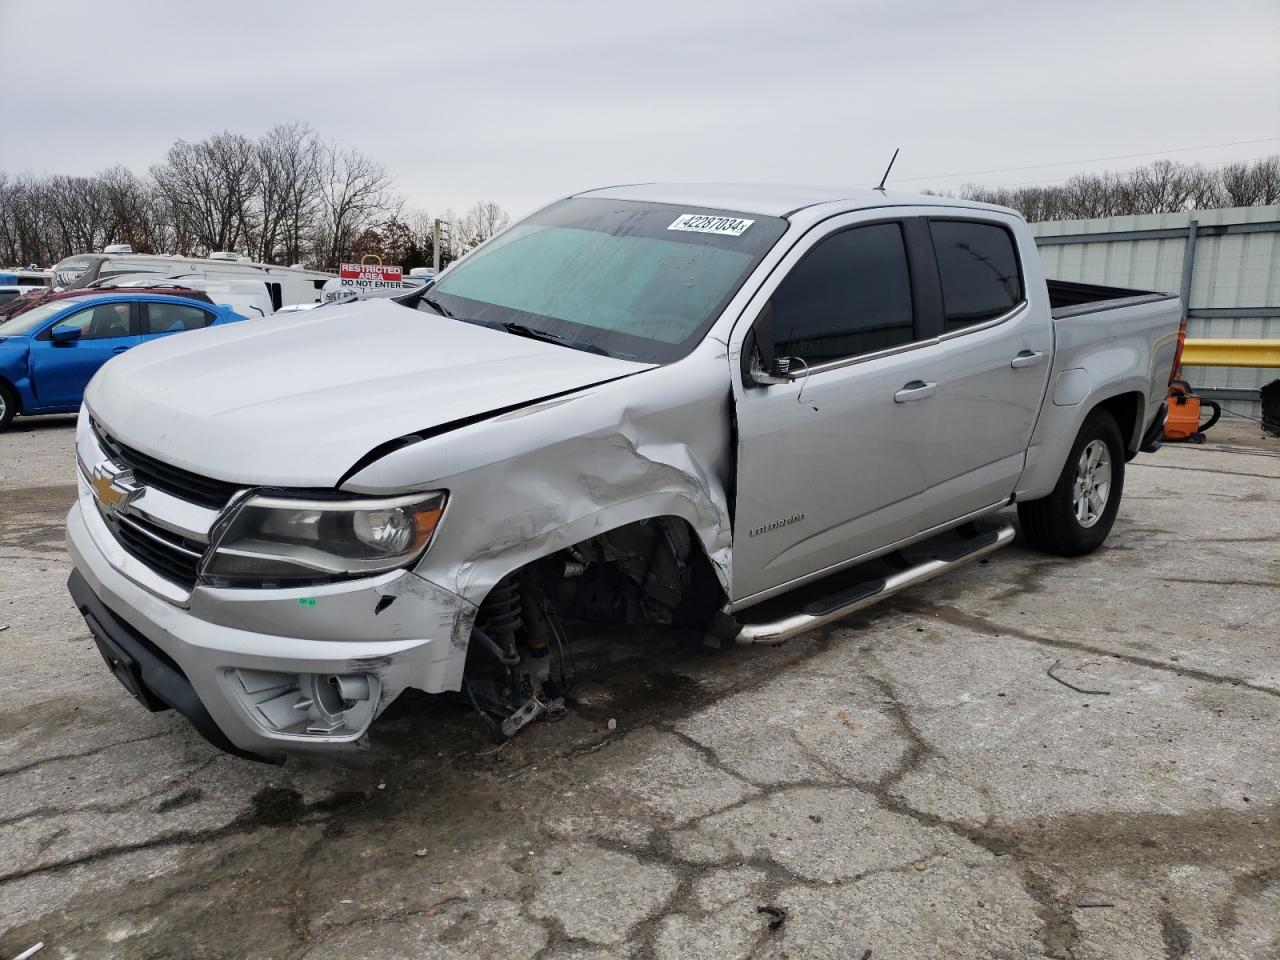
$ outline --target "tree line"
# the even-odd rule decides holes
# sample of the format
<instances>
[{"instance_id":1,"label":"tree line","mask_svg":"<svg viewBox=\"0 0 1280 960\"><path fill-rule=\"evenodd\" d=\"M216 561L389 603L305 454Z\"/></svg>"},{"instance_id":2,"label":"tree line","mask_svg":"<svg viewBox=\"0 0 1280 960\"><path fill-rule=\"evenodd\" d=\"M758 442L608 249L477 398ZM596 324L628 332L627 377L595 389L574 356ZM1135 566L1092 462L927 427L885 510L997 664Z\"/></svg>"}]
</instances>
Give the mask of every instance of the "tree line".
<instances>
[{"instance_id":1,"label":"tree line","mask_svg":"<svg viewBox=\"0 0 1280 960\"><path fill-rule=\"evenodd\" d=\"M1183 210L1280 204L1280 154L1256 161L1231 163L1217 168L1162 160L1124 172L1079 174L1058 185L994 186L967 184L954 193L939 194L1001 205L1018 210L1030 222L1178 212ZM938 191L924 191L939 196Z\"/></svg>"},{"instance_id":2,"label":"tree line","mask_svg":"<svg viewBox=\"0 0 1280 960\"><path fill-rule=\"evenodd\" d=\"M197 142L176 141L163 159L141 175L119 165L89 176L10 174L0 171L0 264L48 266L69 255L100 250L110 243L129 243L136 252L202 256L214 251L234 251L261 262L334 269L344 259L372 253L409 268L433 262L433 217L423 210L407 208L385 166L349 145L323 139L307 124L280 124L256 139L224 131ZM1280 156L1211 168L1164 159L1123 173L1078 174L1059 184L1003 187L971 184L945 194L1012 207L1033 222L1280 203ZM447 209L439 217L448 223L441 246L441 263L450 262L507 225L510 219L498 204L486 200L460 214Z\"/></svg>"},{"instance_id":3,"label":"tree line","mask_svg":"<svg viewBox=\"0 0 1280 960\"><path fill-rule=\"evenodd\" d=\"M433 217L423 210L407 208L385 166L349 145L323 139L307 124L279 124L256 140L227 131L197 142L176 141L163 159L141 175L119 165L89 176L10 174L0 170L0 264L48 266L69 255L100 251L110 243L129 243L135 252L203 257L213 251L233 251L261 262L333 269L345 258L372 253L409 268L429 264L434 257ZM495 202L480 202L461 215L449 209L439 216L449 223L441 247L442 262L449 262L507 225L509 218Z\"/></svg>"}]
</instances>

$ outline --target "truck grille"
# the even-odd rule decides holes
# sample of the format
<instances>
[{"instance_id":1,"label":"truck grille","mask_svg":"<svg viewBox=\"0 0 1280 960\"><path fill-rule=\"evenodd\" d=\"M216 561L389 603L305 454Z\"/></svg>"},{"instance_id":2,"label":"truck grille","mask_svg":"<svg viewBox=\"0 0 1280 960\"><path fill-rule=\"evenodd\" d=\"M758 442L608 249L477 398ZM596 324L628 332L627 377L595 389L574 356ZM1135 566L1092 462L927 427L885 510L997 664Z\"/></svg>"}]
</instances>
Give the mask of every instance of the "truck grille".
<instances>
[{"instance_id":1,"label":"truck grille","mask_svg":"<svg viewBox=\"0 0 1280 960\"><path fill-rule=\"evenodd\" d=\"M165 578L189 589L194 589L204 545L187 540L140 517L111 515L100 509L99 513L121 546L131 555Z\"/></svg>"},{"instance_id":2,"label":"truck grille","mask_svg":"<svg viewBox=\"0 0 1280 960\"><path fill-rule=\"evenodd\" d=\"M94 420L91 425L102 449L115 461L131 469L137 480L147 486L152 486L172 495L202 506L221 509L241 487L237 484L206 477L172 466L125 445L113 438Z\"/></svg>"}]
</instances>

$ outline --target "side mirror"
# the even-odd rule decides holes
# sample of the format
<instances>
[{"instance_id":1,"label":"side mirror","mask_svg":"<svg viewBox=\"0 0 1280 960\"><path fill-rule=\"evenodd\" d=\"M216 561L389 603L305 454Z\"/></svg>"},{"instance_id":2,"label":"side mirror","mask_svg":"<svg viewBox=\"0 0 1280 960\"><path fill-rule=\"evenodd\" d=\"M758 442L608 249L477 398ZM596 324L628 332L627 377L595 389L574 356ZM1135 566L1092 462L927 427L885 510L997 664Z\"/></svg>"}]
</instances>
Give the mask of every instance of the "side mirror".
<instances>
[{"instance_id":1,"label":"side mirror","mask_svg":"<svg viewBox=\"0 0 1280 960\"><path fill-rule=\"evenodd\" d=\"M775 357L768 367L764 366L758 351L753 351L752 360L748 373L750 382L756 385L771 385L788 383L797 379L791 372L791 357Z\"/></svg>"},{"instance_id":2,"label":"side mirror","mask_svg":"<svg viewBox=\"0 0 1280 960\"><path fill-rule=\"evenodd\" d=\"M70 343L80 339L83 331L79 327L67 325L60 325L54 327L51 332L51 338L54 343Z\"/></svg>"},{"instance_id":3,"label":"side mirror","mask_svg":"<svg viewBox=\"0 0 1280 960\"><path fill-rule=\"evenodd\" d=\"M745 347L747 363L744 380L755 385L770 385L791 382L794 378L790 372L790 358L776 356L771 304L766 304L753 326Z\"/></svg>"}]
</instances>

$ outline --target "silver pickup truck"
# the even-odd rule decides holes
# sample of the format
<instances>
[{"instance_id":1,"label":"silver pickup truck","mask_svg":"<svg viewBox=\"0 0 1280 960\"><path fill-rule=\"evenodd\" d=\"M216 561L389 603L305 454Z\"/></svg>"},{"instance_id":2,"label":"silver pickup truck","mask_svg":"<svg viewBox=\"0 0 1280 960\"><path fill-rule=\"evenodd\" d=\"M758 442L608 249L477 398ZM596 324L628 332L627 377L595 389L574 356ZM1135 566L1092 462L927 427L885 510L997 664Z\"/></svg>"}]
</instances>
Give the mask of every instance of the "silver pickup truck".
<instances>
[{"instance_id":1,"label":"silver pickup truck","mask_svg":"<svg viewBox=\"0 0 1280 960\"><path fill-rule=\"evenodd\" d=\"M79 497L68 516L72 594L114 675L149 709L177 708L216 746L257 760L367 746L370 724L406 688L461 697L502 737L564 704L553 663L577 622L651 623L743 642L780 642L1003 546L1015 530L986 516L1016 502L1024 539L1059 555L1085 554L1106 539L1119 506L1127 460L1158 445L1167 386L1179 347L1180 303L1174 296L1045 281L1030 230L1014 211L956 200L863 190L646 184L597 190L552 203L474 251L421 292L192 333L139 348L105 366L89 386L77 429Z\"/></svg>"}]
</instances>

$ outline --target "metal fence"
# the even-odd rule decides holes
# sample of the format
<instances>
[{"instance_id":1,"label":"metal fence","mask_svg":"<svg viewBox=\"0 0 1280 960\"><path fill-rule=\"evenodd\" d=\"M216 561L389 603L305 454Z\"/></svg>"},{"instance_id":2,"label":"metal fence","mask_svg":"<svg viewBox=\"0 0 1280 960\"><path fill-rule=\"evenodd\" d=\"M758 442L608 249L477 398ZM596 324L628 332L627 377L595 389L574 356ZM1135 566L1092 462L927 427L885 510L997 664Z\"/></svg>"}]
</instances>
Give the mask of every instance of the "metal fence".
<instances>
[{"instance_id":1,"label":"metal fence","mask_svg":"<svg viewBox=\"0 0 1280 960\"><path fill-rule=\"evenodd\" d=\"M1180 293L1188 309L1188 337L1200 339L1280 339L1280 205L1273 205L1031 224L1049 278ZM1260 416L1259 387L1277 377L1274 369L1187 366L1184 373L1199 393L1225 401L1228 409L1251 416Z\"/></svg>"}]
</instances>

